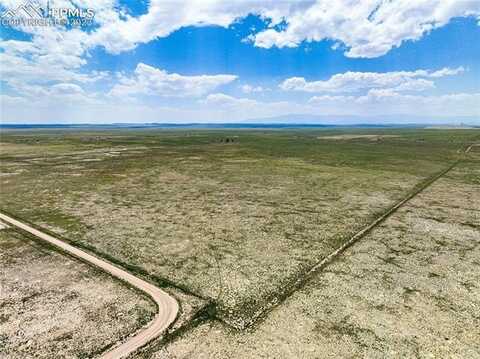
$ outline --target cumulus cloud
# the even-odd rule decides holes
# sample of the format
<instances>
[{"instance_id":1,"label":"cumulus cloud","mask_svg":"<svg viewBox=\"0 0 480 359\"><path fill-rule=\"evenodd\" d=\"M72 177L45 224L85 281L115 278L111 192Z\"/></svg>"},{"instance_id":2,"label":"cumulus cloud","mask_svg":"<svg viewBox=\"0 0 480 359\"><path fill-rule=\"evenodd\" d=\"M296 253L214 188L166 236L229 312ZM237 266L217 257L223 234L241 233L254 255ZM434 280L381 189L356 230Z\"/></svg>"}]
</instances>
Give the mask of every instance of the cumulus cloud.
<instances>
[{"instance_id":1,"label":"cumulus cloud","mask_svg":"<svg viewBox=\"0 0 480 359\"><path fill-rule=\"evenodd\" d=\"M0 41L0 64L0 75L4 81L19 81L41 83L56 81L67 81L90 82L96 81L105 75L98 72L83 73L77 70L86 63L86 61L73 53L63 53L55 50L49 51L48 46L56 47L53 44L45 45L46 40L24 41L9 40L7 41Z\"/></svg>"},{"instance_id":2,"label":"cumulus cloud","mask_svg":"<svg viewBox=\"0 0 480 359\"><path fill-rule=\"evenodd\" d=\"M63 26L26 26L20 25L15 28L29 35L29 40L0 40L0 77L13 91L22 96L40 96L48 94L50 85L57 83L92 83L104 79L108 76L108 72L86 71L82 69L88 62L88 50L95 46L91 41L91 34L83 31L79 28L67 28ZM69 8L93 8L95 12L95 21L99 28L119 16L115 0L86 0L78 1L56 0L50 3L56 7ZM0 0L0 4L5 8L15 8L21 3L17 0Z\"/></svg>"},{"instance_id":3,"label":"cumulus cloud","mask_svg":"<svg viewBox=\"0 0 480 359\"><path fill-rule=\"evenodd\" d=\"M72 2L56 0L57 6L70 7L93 8L95 12L96 29L88 33L73 29L61 32L74 48L72 52L75 57L78 50L82 51L97 46L103 46L108 52L117 53L134 49L138 44L147 43L155 39L167 36L181 27L215 25L225 27L250 14L255 14L266 20L268 25L266 30L252 33L249 38L256 46L265 48L278 47L295 47L304 41L319 41L328 39L336 41L335 48L347 48L346 55L350 57L375 57L383 55L406 40L417 40L430 31L445 25L454 17L480 16L480 2L476 0L433 0L399 1L368 0L364 1L341 0L293 1L258 0L242 1L190 1L184 0L174 1L150 0L147 13L134 17L113 0L85 0ZM53 31L23 28L27 32L39 33ZM8 8L16 1L0 0L1 4ZM277 27L278 23L286 26ZM339 42L345 46L339 47Z\"/></svg>"},{"instance_id":4,"label":"cumulus cloud","mask_svg":"<svg viewBox=\"0 0 480 359\"><path fill-rule=\"evenodd\" d=\"M237 79L237 76L224 74L214 75L208 75L186 76L174 73L169 73L162 70L139 62L132 77L121 76L118 84L115 85L110 92L110 95L121 97L143 94L144 95L152 95L168 97L196 97L201 96L221 86L229 83Z\"/></svg>"},{"instance_id":5,"label":"cumulus cloud","mask_svg":"<svg viewBox=\"0 0 480 359\"><path fill-rule=\"evenodd\" d=\"M438 78L446 76L452 76L456 75L461 74L465 71L464 67L460 66L460 67L454 69L446 67L440 70L435 71L429 74L425 77Z\"/></svg>"},{"instance_id":6,"label":"cumulus cloud","mask_svg":"<svg viewBox=\"0 0 480 359\"><path fill-rule=\"evenodd\" d=\"M256 14L269 19L271 26L283 20L285 15L290 13L299 5L294 2L290 3L285 1L267 0L235 1L193 1L183 0L176 1L150 0L147 13L137 17L126 14L113 16L103 23L100 28L92 33L89 39L90 43L103 46L111 53L117 53L133 49L140 43L147 43L155 39L166 36L183 27L190 26L199 26L214 25L227 27L237 20L250 14Z\"/></svg>"},{"instance_id":7,"label":"cumulus cloud","mask_svg":"<svg viewBox=\"0 0 480 359\"><path fill-rule=\"evenodd\" d=\"M360 57L380 56L407 39L417 39L430 30L445 25L454 16L480 16L480 2L473 0L430 0L386 2L379 0L372 0L353 3L349 0L328 1L324 0L291 2L270 0L232 1L173 1L150 0L147 12L139 16L132 15L115 0L86 0L78 1L56 0L55 6L68 7L93 8L95 12L94 20L96 27L87 32L80 29L57 26L20 26L16 29L31 35L31 39L22 41L16 40L0 41L0 76L6 82L36 85L46 82L94 82L104 78L109 74L83 70L88 61L88 51L99 46L104 47L106 51L115 54L133 49L140 44L164 37L185 26L196 26L215 25L226 27L249 14L259 15L267 24L267 30L252 33L250 38L255 46L265 47L280 46L296 46L303 41L319 41L327 38L343 44L348 49L347 56ZM455 69L444 69L431 74L432 78L454 74ZM0 0L0 4L6 9L18 6L17 0ZM431 87L432 83L417 81L403 87ZM259 87L244 87L244 92L256 92ZM293 85L295 80L301 88L302 78L290 80ZM308 89L316 86L306 83L304 87ZM119 91L127 89L118 86Z\"/></svg>"},{"instance_id":8,"label":"cumulus cloud","mask_svg":"<svg viewBox=\"0 0 480 359\"><path fill-rule=\"evenodd\" d=\"M260 103L255 100L244 98L238 98L228 95L221 93L217 93L213 94L209 94L205 99L199 102L208 105L213 105L225 107L233 107L231 106L240 107L248 107L255 106Z\"/></svg>"},{"instance_id":9,"label":"cumulus cloud","mask_svg":"<svg viewBox=\"0 0 480 359\"><path fill-rule=\"evenodd\" d=\"M0 78L15 95L23 98L30 103L38 103L43 104L50 103L60 97L63 102L79 102L90 103L95 102L95 94L85 94L81 85L90 84L108 77L108 72L88 71L82 71L82 67L87 61L82 58L83 50L77 46L78 44L69 40L58 45L61 38L59 30L52 27L37 27L38 35L34 36L31 41L24 41L14 40L0 41Z\"/></svg>"},{"instance_id":10,"label":"cumulus cloud","mask_svg":"<svg viewBox=\"0 0 480 359\"><path fill-rule=\"evenodd\" d=\"M25 85L21 88L22 94L18 96L2 95L0 99L1 105L6 107L13 106L17 110L21 111L24 107L37 108L51 108L55 112L60 110L59 103L65 110L68 106L75 105L87 106L96 105L103 103L101 94L85 92L81 87L75 84L67 83L61 83L50 86L45 86ZM22 104L22 108L18 107Z\"/></svg>"},{"instance_id":11,"label":"cumulus cloud","mask_svg":"<svg viewBox=\"0 0 480 359\"><path fill-rule=\"evenodd\" d=\"M422 111L426 113L446 115L460 113L478 114L478 94L454 94L438 96L422 96L407 94L434 88L436 79L461 74L464 68L446 68L435 71L420 70L379 73L348 72L335 75L325 81L308 81L301 77L287 79L281 85L282 90L292 90L323 95L314 97L306 104L298 104L292 101L266 102L244 98L236 98L222 93L208 94L235 80L236 76L226 74L189 76L172 73L140 63L132 74L122 74L114 84L107 73L86 70L90 51L99 46L113 54L131 50L140 44L164 37L183 27L214 25L226 27L249 14L259 15L265 21L267 28L259 32L253 29L249 39L253 45L265 48L278 47L295 47L305 41L333 40L337 50L344 50L348 57L374 57L383 55L408 40L417 40L430 31L445 25L454 17L480 17L480 0L448 0L388 1L378 0L356 1L348 0L288 1L266 0L232 1L174 1L150 0L146 14L135 16L127 11L115 0L55 0L55 6L91 8L95 10L95 26L87 32L77 28L53 27L20 27L16 29L30 35L27 40L0 40L0 76L4 85L1 100L2 107L9 106L11 115L25 104L33 105L58 101L75 104L92 104L107 103L112 118L119 107L112 106L112 102L139 95L171 97L208 97L195 103L214 117L219 112L237 119L251 117L293 113L309 113L322 110L322 114L338 111L388 113L392 111ZM88 89L101 79L111 88L110 97ZM240 89L247 94L253 94L267 89L257 86L245 85ZM17 0L0 0L0 4L7 8L19 5ZM149 109L143 112L155 117L155 110ZM190 118L193 111L182 116ZM177 114L170 108L167 113ZM31 114L37 113L33 106Z\"/></svg>"},{"instance_id":12,"label":"cumulus cloud","mask_svg":"<svg viewBox=\"0 0 480 359\"><path fill-rule=\"evenodd\" d=\"M225 27L230 25L235 21L250 14L255 14L269 21L268 29L250 35L250 39L256 46L265 48L278 47L295 47L304 41L318 41L329 39L342 43L347 50L346 56L371 58L383 55L406 40L417 40L430 31L445 25L454 17L480 16L480 2L476 0L436 0L394 1L372 0L365 1L337 0L297 1L293 2L269 0L259 1L201 1L197 2L152 0L147 13L138 17L116 15L104 16L102 26L89 37L89 43L103 46L110 52L115 53L133 49L140 43L145 43L157 38L167 36L174 31L186 26L216 25ZM274 26L281 23L287 24L279 28Z\"/></svg>"},{"instance_id":13,"label":"cumulus cloud","mask_svg":"<svg viewBox=\"0 0 480 359\"><path fill-rule=\"evenodd\" d=\"M430 31L445 25L454 17L480 16L480 2L476 0L428 0L406 1L386 1L380 0L364 1L340 0L335 1L323 0L318 0L306 9L297 9L289 14L285 14L286 27L280 30L271 28L251 36L252 41L259 47L269 48L273 46L282 47L295 47L304 41L320 41L326 39L336 40L336 49L340 41L347 49L346 56L370 58L381 56L408 40L417 40Z\"/></svg>"},{"instance_id":14,"label":"cumulus cloud","mask_svg":"<svg viewBox=\"0 0 480 359\"><path fill-rule=\"evenodd\" d=\"M435 87L434 82L427 79L434 78L439 78L445 76L460 74L464 71L463 66L455 69L445 68L434 72L425 70L409 71L401 71L380 73L372 72L347 72L334 75L327 80L323 81L313 81L309 82L302 77L294 77L287 79L280 84L280 88L287 91L289 90L309 92L354 92L365 89L378 88L393 88L397 91L421 91Z\"/></svg>"}]
</instances>

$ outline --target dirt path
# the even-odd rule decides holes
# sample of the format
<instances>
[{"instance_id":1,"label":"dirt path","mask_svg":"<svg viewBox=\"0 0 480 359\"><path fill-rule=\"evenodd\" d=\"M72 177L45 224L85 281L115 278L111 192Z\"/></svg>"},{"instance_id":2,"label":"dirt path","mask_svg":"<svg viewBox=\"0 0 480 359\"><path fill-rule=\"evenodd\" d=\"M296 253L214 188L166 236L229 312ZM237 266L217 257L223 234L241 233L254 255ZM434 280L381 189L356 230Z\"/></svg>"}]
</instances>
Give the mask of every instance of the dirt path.
<instances>
[{"instance_id":1,"label":"dirt path","mask_svg":"<svg viewBox=\"0 0 480 359\"><path fill-rule=\"evenodd\" d=\"M123 358L149 342L163 333L173 322L176 318L179 310L179 306L176 300L164 291L149 283L115 266L47 234L2 213L0 213L0 219L7 223L23 230L61 249L66 252L91 264L107 272L113 276L135 287L149 295L155 302L158 307L158 312L153 321L145 328L132 337L125 342L105 353L100 357L103 359Z\"/></svg>"},{"instance_id":2,"label":"dirt path","mask_svg":"<svg viewBox=\"0 0 480 359\"><path fill-rule=\"evenodd\" d=\"M473 147L480 146L480 144L473 144L469 146L465 151L466 154L470 152Z\"/></svg>"},{"instance_id":3,"label":"dirt path","mask_svg":"<svg viewBox=\"0 0 480 359\"><path fill-rule=\"evenodd\" d=\"M377 226L383 222L401 207L413 198L422 192L454 168L462 159L458 159L447 167L436 174L427 179L417 187L417 189L413 191L394 205L368 225L355 234L341 246L334 251L307 271L306 274L295 282L290 291L283 300L304 285L305 282L314 274L321 270L351 246L370 232ZM471 151L472 147L476 146L480 146L480 144L475 143L463 150L460 148L456 153L462 153L466 155ZM281 301L275 304L278 305Z\"/></svg>"},{"instance_id":4,"label":"dirt path","mask_svg":"<svg viewBox=\"0 0 480 359\"><path fill-rule=\"evenodd\" d=\"M421 183L411 192L391 207L385 212L368 225L356 233L352 236L338 248L313 266L301 277L296 280L284 294L282 297L265 310L257 314L255 319L266 316L271 310L279 305L294 293L305 285L305 284L312 276L320 271L334 260L347 249L370 232L377 226L383 222L405 204L423 191L455 167L461 160L458 159L447 167L439 172L428 178ZM464 150L463 153L467 154L471 147Z\"/></svg>"}]
</instances>

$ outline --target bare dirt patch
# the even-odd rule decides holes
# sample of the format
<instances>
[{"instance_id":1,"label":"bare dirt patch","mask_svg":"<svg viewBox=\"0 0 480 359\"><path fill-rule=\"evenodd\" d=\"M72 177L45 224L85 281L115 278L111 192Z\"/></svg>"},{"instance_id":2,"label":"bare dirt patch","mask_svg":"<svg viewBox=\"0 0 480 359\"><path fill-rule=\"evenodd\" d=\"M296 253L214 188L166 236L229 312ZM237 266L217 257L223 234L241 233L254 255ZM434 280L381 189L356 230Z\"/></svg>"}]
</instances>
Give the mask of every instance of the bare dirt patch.
<instances>
[{"instance_id":1,"label":"bare dirt patch","mask_svg":"<svg viewBox=\"0 0 480 359\"><path fill-rule=\"evenodd\" d=\"M151 320L156 310L154 304L134 290L91 267L79 261L51 250L24 237L11 229L0 230L0 261L1 265L0 280L0 357L11 358L90 358L100 354L104 349L136 331Z\"/></svg>"},{"instance_id":2,"label":"bare dirt patch","mask_svg":"<svg viewBox=\"0 0 480 359\"><path fill-rule=\"evenodd\" d=\"M345 134L343 135L325 136L321 136L317 137L318 139L337 140L347 140L366 139L371 141L375 141L383 139L392 138L397 138L401 136L395 135L387 135L365 134Z\"/></svg>"}]
</instances>

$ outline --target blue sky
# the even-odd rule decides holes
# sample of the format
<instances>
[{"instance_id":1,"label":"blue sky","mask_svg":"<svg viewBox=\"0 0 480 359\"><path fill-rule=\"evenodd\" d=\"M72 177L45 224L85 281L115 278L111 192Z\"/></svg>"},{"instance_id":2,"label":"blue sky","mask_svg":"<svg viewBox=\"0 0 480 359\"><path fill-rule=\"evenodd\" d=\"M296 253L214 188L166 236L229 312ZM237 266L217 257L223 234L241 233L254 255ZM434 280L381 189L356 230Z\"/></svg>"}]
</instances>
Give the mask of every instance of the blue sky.
<instances>
[{"instance_id":1,"label":"blue sky","mask_svg":"<svg viewBox=\"0 0 480 359\"><path fill-rule=\"evenodd\" d=\"M258 1L200 2L130 1L99 0L81 2L83 8L91 8L95 13L91 27L36 26L22 27L2 23L0 45L1 121L5 123L52 123L71 122L94 123L129 122L233 122L298 114L332 123L369 122L480 123L480 2L420 0L409 4L402 2L361 1L353 9L347 0L333 3L327 1L283 2ZM50 0L50 6L56 8L78 8L80 1ZM17 10L22 1L0 0L2 11Z\"/></svg>"}]
</instances>

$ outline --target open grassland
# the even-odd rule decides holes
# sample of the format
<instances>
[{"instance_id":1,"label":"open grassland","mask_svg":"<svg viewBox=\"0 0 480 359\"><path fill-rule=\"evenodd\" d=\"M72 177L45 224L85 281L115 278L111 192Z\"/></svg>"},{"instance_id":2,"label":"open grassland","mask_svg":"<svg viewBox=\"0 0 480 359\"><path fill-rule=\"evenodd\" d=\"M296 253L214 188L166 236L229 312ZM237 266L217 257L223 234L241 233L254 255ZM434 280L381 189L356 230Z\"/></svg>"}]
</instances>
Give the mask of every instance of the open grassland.
<instances>
[{"instance_id":1,"label":"open grassland","mask_svg":"<svg viewBox=\"0 0 480 359\"><path fill-rule=\"evenodd\" d=\"M67 132L59 134L52 132L20 132L1 134L1 170L0 183L3 209L128 266L132 270L146 271L161 283L168 282L217 303L218 317L236 327L245 327L272 304L282 299L291 285L314 265L365 225L415 188L417 184L441 170L460 156L458 150L479 139L480 131L470 130L347 130L343 131L163 131Z\"/></svg>"},{"instance_id":2,"label":"open grassland","mask_svg":"<svg viewBox=\"0 0 480 359\"><path fill-rule=\"evenodd\" d=\"M302 288L273 310L265 319L246 331L236 331L218 321L204 323L150 357L157 358L386 358L480 358L480 154L471 156L404 206L369 234L347 250L321 272L316 275Z\"/></svg>"},{"instance_id":3,"label":"open grassland","mask_svg":"<svg viewBox=\"0 0 480 359\"><path fill-rule=\"evenodd\" d=\"M92 358L136 331L152 319L156 310L154 303L145 298L136 291L103 273L71 257L61 254L10 229L0 229L0 358Z\"/></svg>"}]
</instances>

